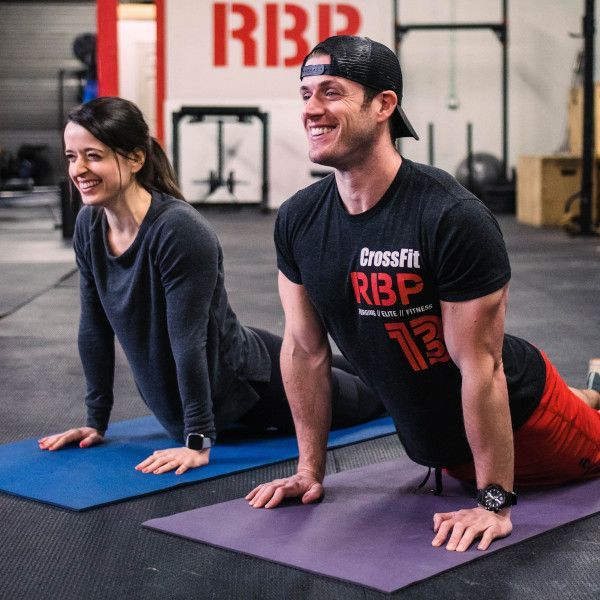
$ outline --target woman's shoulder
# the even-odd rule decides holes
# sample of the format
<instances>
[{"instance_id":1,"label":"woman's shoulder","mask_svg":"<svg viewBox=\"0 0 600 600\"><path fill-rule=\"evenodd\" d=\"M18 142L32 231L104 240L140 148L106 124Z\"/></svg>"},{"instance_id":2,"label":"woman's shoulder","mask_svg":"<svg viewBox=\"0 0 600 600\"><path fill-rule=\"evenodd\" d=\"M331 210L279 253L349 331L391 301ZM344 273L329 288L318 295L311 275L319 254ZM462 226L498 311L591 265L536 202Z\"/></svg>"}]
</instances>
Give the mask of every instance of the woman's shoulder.
<instances>
[{"instance_id":1,"label":"woman's shoulder","mask_svg":"<svg viewBox=\"0 0 600 600\"><path fill-rule=\"evenodd\" d=\"M191 227L198 226L211 228L205 217L188 202L165 194L157 193L153 193L153 203L155 211L155 215L154 220L163 223L167 223L174 222L180 224L189 224Z\"/></svg>"},{"instance_id":2,"label":"woman's shoulder","mask_svg":"<svg viewBox=\"0 0 600 600\"><path fill-rule=\"evenodd\" d=\"M83 225L90 225L94 223L99 217L101 215L102 209L98 207L87 205L82 205L78 212L76 219L76 223Z\"/></svg>"},{"instance_id":3,"label":"woman's shoulder","mask_svg":"<svg viewBox=\"0 0 600 600\"><path fill-rule=\"evenodd\" d=\"M80 209L77 214L74 230L74 241L84 243L88 241L91 234L91 230L101 222L102 208L83 205Z\"/></svg>"},{"instance_id":4,"label":"woman's shoulder","mask_svg":"<svg viewBox=\"0 0 600 600\"><path fill-rule=\"evenodd\" d=\"M164 240L168 239L174 243L191 244L219 244L215 231L206 218L202 215L191 205L185 201L164 194L152 195L155 206L153 221L151 226L152 237Z\"/></svg>"}]
</instances>

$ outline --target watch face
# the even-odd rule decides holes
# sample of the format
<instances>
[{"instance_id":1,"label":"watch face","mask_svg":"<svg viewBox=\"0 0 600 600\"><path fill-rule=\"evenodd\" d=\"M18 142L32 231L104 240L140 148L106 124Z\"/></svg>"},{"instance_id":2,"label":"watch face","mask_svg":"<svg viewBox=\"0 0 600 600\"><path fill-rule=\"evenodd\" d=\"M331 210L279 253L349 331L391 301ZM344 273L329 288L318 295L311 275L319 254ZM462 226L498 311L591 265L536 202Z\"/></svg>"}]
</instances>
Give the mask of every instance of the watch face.
<instances>
[{"instance_id":1,"label":"watch face","mask_svg":"<svg viewBox=\"0 0 600 600\"><path fill-rule=\"evenodd\" d=\"M492 487L485 490L485 494L484 498L485 502L485 506L494 509L500 509L504 505L505 499L505 495L503 491L494 487Z\"/></svg>"},{"instance_id":2,"label":"watch face","mask_svg":"<svg viewBox=\"0 0 600 600\"><path fill-rule=\"evenodd\" d=\"M211 439L201 434L189 434L187 438L186 445L189 449L197 450L201 450L206 449L211 447Z\"/></svg>"}]
</instances>

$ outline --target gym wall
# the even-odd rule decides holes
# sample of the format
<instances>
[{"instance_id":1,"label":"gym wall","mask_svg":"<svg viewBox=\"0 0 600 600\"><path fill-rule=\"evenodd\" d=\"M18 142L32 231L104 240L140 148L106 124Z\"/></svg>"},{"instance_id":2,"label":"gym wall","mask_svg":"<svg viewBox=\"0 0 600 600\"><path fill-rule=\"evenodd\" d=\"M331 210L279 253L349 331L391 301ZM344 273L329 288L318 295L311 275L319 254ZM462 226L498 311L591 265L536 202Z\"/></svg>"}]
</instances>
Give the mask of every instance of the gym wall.
<instances>
[{"instance_id":1,"label":"gym wall","mask_svg":"<svg viewBox=\"0 0 600 600\"><path fill-rule=\"evenodd\" d=\"M126 4L120 4L118 12L117 34L118 56L118 79L119 95L129 99L137 104L142 111L150 128L151 134L156 136L156 13L154 5Z\"/></svg>"},{"instance_id":2,"label":"gym wall","mask_svg":"<svg viewBox=\"0 0 600 600\"><path fill-rule=\"evenodd\" d=\"M309 172L316 168L306 157L306 143L300 120L299 72L303 56L317 43L319 33L359 33L392 44L393 28L392 5L389 1L349 0L343 4L316 0L297 2L277 2L261 0L246 0L240 3L224 2L198 2L194 0L166 0L165 5L166 97L164 107L165 141L172 151L171 115L183 106L251 106L269 114L270 206L276 207L296 190L314 181ZM260 199L261 173L261 125L255 118L246 123L227 121L221 126L226 178L233 172L236 198L242 202ZM180 179L186 197L191 201L205 199L209 191L210 172L217 173L219 126L213 120L201 123L181 122Z\"/></svg>"},{"instance_id":3,"label":"gym wall","mask_svg":"<svg viewBox=\"0 0 600 600\"><path fill-rule=\"evenodd\" d=\"M466 155L466 122L472 121L474 129L474 151L489 152L501 158L501 45L493 32L487 31L459 31L455 33L456 55L455 65L457 95L460 103L458 110L447 109L452 51L451 32L410 32L402 43L400 52L405 78L405 110L420 134L426 135L428 121L435 125L435 164L453 173L458 164ZM521 154L549 154L565 147L567 132L567 102L577 53L583 42L572 37L568 33L580 33L584 4L583 0L509 0L509 164L515 167ZM451 22L453 5L455 22L501 22L501 0L398 0L400 23ZM427 142L406 141L402 147L406 155L422 162L427 162ZM598 73L598 41L596 41L596 73Z\"/></svg>"},{"instance_id":4,"label":"gym wall","mask_svg":"<svg viewBox=\"0 0 600 600\"><path fill-rule=\"evenodd\" d=\"M243 25L243 16L231 13L231 3L166 0L166 95L164 107L165 140L171 144L170 114L184 103L259 105L271 113L271 207L276 207L295 190L313 181L309 170L317 168L306 160L306 146L299 121L300 103L294 100L298 85L298 67L264 66L266 48L264 42L266 6L278 4L280 11L284 2L249 0L243 4L254 8L259 66L243 66L242 43L231 37L231 30ZM435 125L435 165L454 173L459 162L466 156L466 123L474 123L474 150L501 156L501 45L492 30L468 31L410 32L399 46L405 81L404 108L421 137L421 141L404 140L401 152L416 161L427 162L427 123ZM521 154L547 154L566 148L568 93L573 81L573 70L581 41L568 34L580 32L583 3L560 0L533 0L529 2L509 1L509 166L515 166ZM400 23L465 22L502 22L502 0L396 0ZM216 130L190 124L182 133L182 179L185 192L193 198L202 194L208 171L214 168ZM365 20L360 32L392 45L393 2L386 0L347 3L359 9ZM226 5L230 17L227 44L230 63L225 67L213 66L214 20L213 5ZM244 134L233 125L226 129L225 151L244 153L240 139L245 136L244 144L257 147L253 155L258 158L257 134ZM237 165L235 177L247 181L258 166L256 160ZM323 2L300 3L309 15L309 39L317 27L316 5ZM460 105L455 111L448 108L448 95L453 85ZM193 127L206 129L206 143L197 142ZM291 42L282 40L279 32L283 54L293 52ZM239 189L256 196L250 184L242 184ZM288 15L281 25L290 27L294 20Z\"/></svg>"},{"instance_id":5,"label":"gym wall","mask_svg":"<svg viewBox=\"0 0 600 600\"><path fill-rule=\"evenodd\" d=\"M72 50L73 41L78 34L96 31L96 15L95 2L42 1L38 2L0 2L0 145L16 154L21 144L48 144L55 176L62 175L64 164L62 157L62 132L59 127L58 100L58 69L82 69L82 64L74 56ZM66 102L76 103L76 85L65 85Z\"/></svg>"},{"instance_id":6,"label":"gym wall","mask_svg":"<svg viewBox=\"0 0 600 600\"><path fill-rule=\"evenodd\" d=\"M256 107L269 114L270 206L276 207L291 194L315 180L310 172L316 168L307 158L306 143L300 120L299 72L302 58L324 35L338 33L368 35L389 45L393 44L393 17L391 1L347 0L344 4L319 0L293 2L254 0L239 2L198 2L194 0L165 0L165 89L164 110L165 140L172 153L172 114L185 106L231 106ZM233 177L236 202L255 201L260 198L261 178L261 124L256 118L242 124L233 119L223 119L221 148L224 160L223 178ZM217 174L219 129L214 119L194 123L190 118L180 125L180 180L185 196L191 201L224 200L224 195L209 196L211 172Z\"/></svg>"},{"instance_id":7,"label":"gym wall","mask_svg":"<svg viewBox=\"0 0 600 600\"><path fill-rule=\"evenodd\" d=\"M182 102L261 104L262 99L282 106L271 119L271 207L276 207L294 190L313 181L299 118L298 67L244 67L249 79L240 79L241 41L228 39L230 59L239 67L237 75L220 66L207 70L206 59L213 55L210 10L216 0L158 0L167 7L166 32L176 47L167 49L167 67L164 71L168 90L162 112L166 126L165 139L170 150L170 113ZM405 109L423 139L419 142L403 141L402 151L408 157L427 162L427 122L435 123L435 163L452 173L466 152L465 131L467 120L474 123L474 149L500 155L500 44L490 31L455 33L456 92L461 106L455 111L447 109L452 34L448 32L410 32L401 45L401 58L405 79ZM53 165L61 170L61 138L58 132L57 69L81 67L73 56L71 46L76 34L96 31L96 1L41 1L13 2L0 0L0 144L15 152L22 143L50 145ZM511 0L509 4L509 150L509 163L514 166L522 154L549 154L563 147L566 138L567 104L573 68L582 41L568 35L580 32L584 0ZM501 0L396 0L401 23L448 22L453 4L455 21L500 21ZM190 158L183 165L184 188L192 193L202 193L201 185L192 180L206 178L215 161L216 125L183 125L182 154ZM241 157L244 144L253 159L233 166L238 180L249 181L259 161L256 125L225 125L225 145ZM372 36L392 44L392 0L373 0L357 3L364 8ZM247 0L240 3L261 8L257 27L259 56L264 63L264 5L284 2ZM129 98L133 77L132 60L125 47L121 58L130 67L119 92ZM221 73L227 73L236 97L227 92L224 97L216 84ZM308 8L310 32L316 29L315 1L295 3ZM259 83L259 71L276 73L267 86ZM280 55L293 54L293 42L282 40ZM189 81L196 81L203 89L184 96ZM199 141L195 139L203 126L212 140ZM240 26L240 15L231 15L230 28ZM238 192L253 193L249 183L240 183ZM280 27L290 27L293 17L283 15ZM596 74L600 69L599 42L596 46ZM345 19L338 14L333 24L343 28ZM153 117L150 105L146 112L150 121ZM285 89L291 95L280 98Z\"/></svg>"}]
</instances>

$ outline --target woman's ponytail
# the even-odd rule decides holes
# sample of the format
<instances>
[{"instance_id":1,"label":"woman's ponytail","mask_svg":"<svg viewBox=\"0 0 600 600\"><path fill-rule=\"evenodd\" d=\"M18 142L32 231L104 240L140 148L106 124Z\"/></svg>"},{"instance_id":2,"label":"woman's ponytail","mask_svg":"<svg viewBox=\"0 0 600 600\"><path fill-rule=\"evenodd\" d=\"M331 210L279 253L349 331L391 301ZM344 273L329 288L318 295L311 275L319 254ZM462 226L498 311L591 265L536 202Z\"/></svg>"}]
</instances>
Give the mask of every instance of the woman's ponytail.
<instances>
[{"instance_id":1,"label":"woman's ponytail","mask_svg":"<svg viewBox=\"0 0 600 600\"><path fill-rule=\"evenodd\" d=\"M144 188L156 190L179 199L184 199L183 195L177 183L175 172L159 142L154 138L150 138L148 155L144 166L137 175L138 181Z\"/></svg>"}]
</instances>

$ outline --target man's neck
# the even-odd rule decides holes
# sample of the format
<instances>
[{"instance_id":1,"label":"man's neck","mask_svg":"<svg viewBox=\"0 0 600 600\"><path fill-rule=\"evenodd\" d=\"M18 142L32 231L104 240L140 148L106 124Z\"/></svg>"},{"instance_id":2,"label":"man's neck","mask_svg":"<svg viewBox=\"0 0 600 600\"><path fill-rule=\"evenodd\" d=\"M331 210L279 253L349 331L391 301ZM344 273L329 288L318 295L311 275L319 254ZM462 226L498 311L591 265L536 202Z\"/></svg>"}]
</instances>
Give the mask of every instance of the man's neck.
<instances>
[{"instance_id":1,"label":"man's neck","mask_svg":"<svg viewBox=\"0 0 600 600\"><path fill-rule=\"evenodd\" d=\"M369 155L365 160L347 170L336 169L335 174L338 191L348 213L353 214L359 214L365 212L377 204L394 180L402 161L401 157L394 148L388 145L378 151L369 150Z\"/></svg>"}]
</instances>

